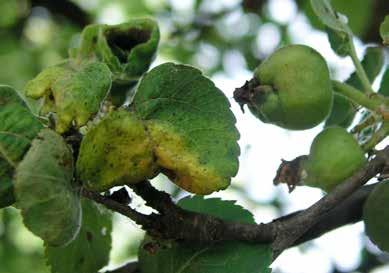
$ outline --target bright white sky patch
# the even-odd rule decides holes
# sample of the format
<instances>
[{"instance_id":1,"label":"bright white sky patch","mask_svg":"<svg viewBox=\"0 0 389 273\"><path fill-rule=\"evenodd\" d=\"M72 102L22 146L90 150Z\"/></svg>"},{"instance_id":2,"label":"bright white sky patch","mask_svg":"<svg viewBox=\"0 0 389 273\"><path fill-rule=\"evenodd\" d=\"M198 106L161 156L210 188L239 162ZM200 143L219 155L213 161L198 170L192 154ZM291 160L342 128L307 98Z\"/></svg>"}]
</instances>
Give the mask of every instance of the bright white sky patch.
<instances>
[{"instance_id":1,"label":"bright white sky patch","mask_svg":"<svg viewBox=\"0 0 389 273\"><path fill-rule=\"evenodd\" d=\"M291 21L296 16L297 12L297 7L295 2L291 0L273 0L269 2L268 7L269 12L271 17L276 21L280 23L285 24Z\"/></svg>"}]
</instances>

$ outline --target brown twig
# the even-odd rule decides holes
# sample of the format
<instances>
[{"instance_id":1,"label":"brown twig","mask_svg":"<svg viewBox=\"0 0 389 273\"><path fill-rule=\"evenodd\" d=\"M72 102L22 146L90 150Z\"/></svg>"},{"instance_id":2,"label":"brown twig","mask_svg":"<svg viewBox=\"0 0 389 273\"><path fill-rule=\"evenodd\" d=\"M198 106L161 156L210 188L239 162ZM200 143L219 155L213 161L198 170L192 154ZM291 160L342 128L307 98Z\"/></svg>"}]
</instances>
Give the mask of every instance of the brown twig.
<instances>
[{"instance_id":1,"label":"brown twig","mask_svg":"<svg viewBox=\"0 0 389 273\"><path fill-rule=\"evenodd\" d=\"M292 245L306 232L313 226L316 224L320 216L328 212L350 196L373 177L380 173L389 162L389 147L386 147L385 149L377 153L375 158L374 158L360 170L338 186L328 194L310 207L295 216L290 218L287 220L275 225L277 230L276 238L273 244L273 249L276 253L280 253L284 250Z\"/></svg>"},{"instance_id":2,"label":"brown twig","mask_svg":"<svg viewBox=\"0 0 389 273\"><path fill-rule=\"evenodd\" d=\"M217 243L222 241L237 240L253 243L271 243L275 257L287 248L314 238L337 227L360 220L363 203L373 186L360 187L373 177L380 173L389 162L389 146L383 150L377 153L375 157L359 171L324 197L307 209L277 219L267 224L246 224L231 222L227 222L212 216L184 210L174 204L168 194L157 190L146 181L131 187L144 199L147 205L157 210L159 214L154 213L149 215L141 214L125 205L99 194L84 190L82 192L83 196L94 200L99 203L132 219L151 235L160 238L201 242L208 244Z\"/></svg>"},{"instance_id":3,"label":"brown twig","mask_svg":"<svg viewBox=\"0 0 389 273\"><path fill-rule=\"evenodd\" d=\"M41 6L46 8L53 13L57 15L63 16L75 24L82 28L91 23L91 19L88 13L87 13L77 5L71 1L67 0L60 0L56 1L48 0L31 0L31 4L34 8L34 6Z\"/></svg>"}]
</instances>

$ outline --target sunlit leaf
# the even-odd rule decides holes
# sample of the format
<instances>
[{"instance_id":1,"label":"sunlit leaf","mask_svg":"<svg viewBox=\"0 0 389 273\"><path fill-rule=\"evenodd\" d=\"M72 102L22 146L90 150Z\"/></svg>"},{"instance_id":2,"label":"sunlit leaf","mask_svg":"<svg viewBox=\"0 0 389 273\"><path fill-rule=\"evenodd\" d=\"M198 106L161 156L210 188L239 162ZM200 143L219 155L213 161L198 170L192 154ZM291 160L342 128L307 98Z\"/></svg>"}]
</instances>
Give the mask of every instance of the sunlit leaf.
<instances>
[{"instance_id":1,"label":"sunlit leaf","mask_svg":"<svg viewBox=\"0 0 389 273\"><path fill-rule=\"evenodd\" d=\"M70 149L61 136L49 129L43 129L32 143L31 147L16 169L14 184L17 203L17 207L21 209L25 225L36 235L40 237L49 245L58 246L65 245L75 238L80 228L81 214L80 198L78 194L72 186L73 174L73 156Z\"/></svg>"},{"instance_id":2,"label":"sunlit leaf","mask_svg":"<svg viewBox=\"0 0 389 273\"><path fill-rule=\"evenodd\" d=\"M199 70L189 66L166 63L155 68L143 77L134 98L132 107L139 117L145 121L145 125L154 145L154 151L158 164L162 167L164 172L174 183L188 191L200 194L208 194L214 191L224 189L229 185L231 177L235 175L238 169L238 156L240 151L237 142L239 134L234 125L236 120L230 109L228 100L218 88L207 78L203 76Z\"/></svg>"},{"instance_id":3,"label":"sunlit leaf","mask_svg":"<svg viewBox=\"0 0 389 273\"><path fill-rule=\"evenodd\" d=\"M81 144L79 155L77 162L77 175L86 187L95 191L104 191L116 185L122 185L140 182L145 179L154 177L158 168L155 162L152 148L152 144L143 124L135 115L124 109L120 109L111 113L87 133Z\"/></svg>"},{"instance_id":4,"label":"sunlit leaf","mask_svg":"<svg viewBox=\"0 0 389 273\"><path fill-rule=\"evenodd\" d=\"M42 126L29 110L25 103L19 96L17 92L10 87L6 86L0 85L0 166L0 208L14 203L12 180L14 169L21 160L28 149L32 141L40 130Z\"/></svg>"},{"instance_id":5,"label":"sunlit leaf","mask_svg":"<svg viewBox=\"0 0 389 273\"><path fill-rule=\"evenodd\" d=\"M25 90L25 95L31 98L43 100L43 106L39 114L46 115L50 113L55 113L56 117L56 131L60 133L66 132L71 126L73 121L75 122L75 127L78 128L86 124L99 110L102 102L106 96L111 86L111 74L108 68L104 63L98 62L87 63L76 66L71 62L48 68L44 70L34 79L27 83Z\"/></svg>"},{"instance_id":6,"label":"sunlit leaf","mask_svg":"<svg viewBox=\"0 0 389 273\"><path fill-rule=\"evenodd\" d=\"M202 245L194 243L163 241L146 236L140 247L139 254L139 261L141 269L143 273L169 273L173 272L188 273L216 273L220 272L227 273L234 273L239 272L246 273L263 273L270 272L270 268L272 253L270 246L262 244L251 244L234 241L221 243L213 245ZM197 196L183 199L178 204L181 208L196 212L203 213L224 219L225 221L246 223L253 224L254 222L252 215L241 207L235 204L234 201L224 201L215 198L209 199L204 199L201 197Z\"/></svg>"},{"instance_id":7,"label":"sunlit leaf","mask_svg":"<svg viewBox=\"0 0 389 273\"><path fill-rule=\"evenodd\" d=\"M46 256L52 273L67 273L71 272L84 273L95 273L104 266L108 264L111 247L112 218L110 212L103 207L92 202L86 199L82 199L82 225L79 233L75 239L69 244L63 247L54 247L46 246Z\"/></svg>"}]
</instances>

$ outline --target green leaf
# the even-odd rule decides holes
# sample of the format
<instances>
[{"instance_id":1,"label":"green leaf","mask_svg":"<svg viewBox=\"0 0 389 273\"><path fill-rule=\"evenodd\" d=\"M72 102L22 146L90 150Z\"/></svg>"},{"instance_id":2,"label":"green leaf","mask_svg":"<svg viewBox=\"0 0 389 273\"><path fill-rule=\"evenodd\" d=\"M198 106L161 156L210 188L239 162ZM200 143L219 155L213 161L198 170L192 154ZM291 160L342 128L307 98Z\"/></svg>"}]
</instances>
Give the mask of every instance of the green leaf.
<instances>
[{"instance_id":1,"label":"green leaf","mask_svg":"<svg viewBox=\"0 0 389 273\"><path fill-rule=\"evenodd\" d=\"M326 27L326 30L331 47L334 51L334 52L340 56L344 57L349 55L350 50L349 43L350 36L343 32L336 31L330 28Z\"/></svg>"},{"instance_id":2,"label":"green leaf","mask_svg":"<svg viewBox=\"0 0 389 273\"><path fill-rule=\"evenodd\" d=\"M355 112L354 107L352 104L349 100L349 99L339 94L335 93L333 99L333 104L332 109L330 114L327 118L325 123L325 127L334 126L336 125L341 127L346 128L350 126L354 118L356 111Z\"/></svg>"},{"instance_id":3,"label":"green leaf","mask_svg":"<svg viewBox=\"0 0 389 273\"><path fill-rule=\"evenodd\" d=\"M102 102L106 96L111 86L111 74L108 67L103 63L99 62L85 63L78 66L69 62L59 66L50 67L44 70L34 79L27 83L25 90L26 96L37 100L43 98L43 105L39 114L46 115L50 113L56 113L56 131L60 133L66 132L71 126L73 121L75 121L75 127L78 128L86 124L99 110Z\"/></svg>"},{"instance_id":4,"label":"green leaf","mask_svg":"<svg viewBox=\"0 0 389 273\"><path fill-rule=\"evenodd\" d=\"M379 31L383 41L383 44L388 45L389 45L389 15L386 15L384 21L381 23Z\"/></svg>"},{"instance_id":5,"label":"green leaf","mask_svg":"<svg viewBox=\"0 0 389 273\"><path fill-rule=\"evenodd\" d=\"M159 41L159 29L157 23L153 20L146 18L137 18L122 24L110 26L108 25L91 25L85 28L81 35L81 42L79 48L75 50L72 57L82 60L92 58L96 58L106 63L113 73L115 82L123 82L127 83L139 79L148 69L155 56Z\"/></svg>"},{"instance_id":6,"label":"green leaf","mask_svg":"<svg viewBox=\"0 0 389 273\"><path fill-rule=\"evenodd\" d=\"M259 273L270 272L269 266L272 260L272 253L270 245L256 244L251 244L235 241L221 243L213 245L203 245L192 243L181 243L157 240L147 236L140 247L139 254L139 263L143 273L199 273L213 273L217 272L230 273ZM179 201L178 205L182 208L196 212L203 213L222 218L226 221L247 223L254 224L253 216L248 211L237 205L232 201L224 201L215 198L209 199L203 199L203 197L196 196L194 197L189 197Z\"/></svg>"},{"instance_id":7,"label":"green leaf","mask_svg":"<svg viewBox=\"0 0 389 273\"><path fill-rule=\"evenodd\" d=\"M389 251L389 237L387 236L389 229L389 215L387 212L387 205L389 202L389 180L382 182L376 186L369 196L364 206L363 214L363 218L365 225L365 231L369 237L381 250L385 251Z\"/></svg>"},{"instance_id":8,"label":"green leaf","mask_svg":"<svg viewBox=\"0 0 389 273\"><path fill-rule=\"evenodd\" d=\"M336 125L346 128L351 124L355 116L356 112L356 107L349 100L344 97L340 95L335 95L332 110L326 121L325 125L326 127ZM366 72L368 78L372 83L380 72L384 64L384 53L381 47L368 47L365 52L365 54L361 63L363 68ZM346 83L358 89L359 90L363 90L363 87L356 72L353 72L350 76L346 81Z\"/></svg>"},{"instance_id":9,"label":"green leaf","mask_svg":"<svg viewBox=\"0 0 389 273\"><path fill-rule=\"evenodd\" d=\"M188 191L199 194L208 194L214 191L225 189L230 183L231 177L236 175L238 168L238 158L240 151L237 142L239 134L234 125L236 121L234 116L230 110L228 100L218 88L198 70L189 66L166 63L155 68L145 75L139 85L133 101L132 107L138 115L143 120L154 145L154 152L157 160L157 164L163 168L164 172L174 183Z\"/></svg>"},{"instance_id":10,"label":"green leaf","mask_svg":"<svg viewBox=\"0 0 389 273\"><path fill-rule=\"evenodd\" d=\"M323 24L335 31L337 31L345 33L349 35L353 34L352 33L350 29L345 21L346 21L345 16L341 15L334 10L331 5L329 0L311 0L311 5L314 12L319 18ZM342 16L345 18L340 17Z\"/></svg>"},{"instance_id":11,"label":"green leaf","mask_svg":"<svg viewBox=\"0 0 389 273\"><path fill-rule=\"evenodd\" d=\"M124 109L120 109L111 113L88 132L82 141L77 162L77 175L83 183L85 187L94 191L105 191L114 186L136 183L155 176L158 167L155 163L151 141L141 120L136 117L134 113L130 113Z\"/></svg>"},{"instance_id":12,"label":"green leaf","mask_svg":"<svg viewBox=\"0 0 389 273\"><path fill-rule=\"evenodd\" d=\"M333 9L347 16L348 20L348 24L354 34L360 37L364 36L371 26L373 20L374 12L374 1L358 0L331 0L331 4ZM316 29L324 30L323 25L315 14L310 3L310 0L298 0L297 3L313 27L318 28Z\"/></svg>"},{"instance_id":13,"label":"green leaf","mask_svg":"<svg viewBox=\"0 0 389 273\"><path fill-rule=\"evenodd\" d=\"M86 199L82 199L82 225L79 233L75 239L69 244L63 247L54 247L46 246L46 255L48 263L51 267L51 273L67 273L71 272L84 273L95 273L108 263L112 240L111 238L112 226L112 214L103 207Z\"/></svg>"},{"instance_id":14,"label":"green leaf","mask_svg":"<svg viewBox=\"0 0 389 273\"><path fill-rule=\"evenodd\" d=\"M6 86L0 85L0 166L0 208L10 205L14 202L12 180L14 169L21 160L28 149L32 141L40 130L42 126L29 110L25 103L19 96L17 92L10 87Z\"/></svg>"},{"instance_id":15,"label":"green leaf","mask_svg":"<svg viewBox=\"0 0 389 273\"><path fill-rule=\"evenodd\" d=\"M25 225L36 235L40 237L49 245L58 246L65 245L75 238L79 230L81 217L81 208L79 195L72 186L73 174L73 156L70 149L61 136L48 129L43 129L32 143L31 147L16 169L14 183L17 205L21 210Z\"/></svg>"},{"instance_id":16,"label":"green leaf","mask_svg":"<svg viewBox=\"0 0 389 273\"><path fill-rule=\"evenodd\" d=\"M389 96L389 69L388 67L385 71L381 81L381 84L378 93L379 93L385 96Z\"/></svg>"},{"instance_id":17,"label":"green leaf","mask_svg":"<svg viewBox=\"0 0 389 273\"><path fill-rule=\"evenodd\" d=\"M381 71L383 66L385 62L384 50L380 47L367 47L363 59L361 63L365 71L370 82L373 83L375 79ZM363 86L356 72L353 72L350 76L346 81L346 83L351 85L357 89L363 90Z\"/></svg>"}]
</instances>

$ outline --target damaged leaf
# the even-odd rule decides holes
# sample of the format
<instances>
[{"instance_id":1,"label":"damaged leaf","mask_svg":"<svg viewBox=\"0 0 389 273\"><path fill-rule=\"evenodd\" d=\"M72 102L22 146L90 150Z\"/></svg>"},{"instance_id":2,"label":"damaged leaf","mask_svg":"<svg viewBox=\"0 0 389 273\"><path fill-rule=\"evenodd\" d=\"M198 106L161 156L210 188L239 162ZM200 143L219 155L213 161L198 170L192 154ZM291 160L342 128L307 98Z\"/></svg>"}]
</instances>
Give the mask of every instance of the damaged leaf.
<instances>
[{"instance_id":1,"label":"damaged leaf","mask_svg":"<svg viewBox=\"0 0 389 273\"><path fill-rule=\"evenodd\" d=\"M77 236L71 243L64 247L56 247L46 246L45 254L52 273L67 273L71 272L84 273L95 273L104 266L108 264L112 241L111 235L112 229L112 214L106 209L104 207L86 199L82 199L82 225L79 233Z\"/></svg>"},{"instance_id":2,"label":"damaged leaf","mask_svg":"<svg viewBox=\"0 0 389 273\"><path fill-rule=\"evenodd\" d=\"M77 162L77 174L83 183L85 187L95 191L104 191L114 186L141 182L145 179L154 177L158 168L155 163L152 148L152 144L147 134L143 123L133 114L124 109L119 109L118 111L112 112L86 134L81 144L79 156Z\"/></svg>"},{"instance_id":3,"label":"damaged leaf","mask_svg":"<svg viewBox=\"0 0 389 273\"><path fill-rule=\"evenodd\" d=\"M240 152L237 142L239 134L235 127L235 118L230 109L228 100L218 88L198 70L189 66L166 63L155 68L143 77L135 95L132 106L139 117L144 120L153 144L154 151L158 165L162 167L164 173L175 183L187 191L199 194L206 194L226 188L230 183L231 177L235 176L238 169L238 156Z\"/></svg>"},{"instance_id":4,"label":"damaged leaf","mask_svg":"<svg viewBox=\"0 0 389 273\"><path fill-rule=\"evenodd\" d=\"M25 95L36 100L43 99L43 105L40 111L40 115L46 115L50 113L55 113L55 127L57 132L63 133L70 129L73 123L76 129L86 124L99 110L102 102L106 96L111 86L111 73L106 65L100 62L83 63L78 68L71 63L66 63L63 65L51 67L44 70L34 79L27 83L25 90Z\"/></svg>"},{"instance_id":5,"label":"damaged leaf","mask_svg":"<svg viewBox=\"0 0 389 273\"><path fill-rule=\"evenodd\" d=\"M159 41L159 29L157 24L154 20L146 18L137 18L125 23L111 26L107 25L92 25L85 28L81 35L81 42L79 48L74 50L73 57L79 60L91 58L95 58L106 63L113 73L115 82L123 82L127 83L138 79L141 75L147 71L156 54Z\"/></svg>"}]
</instances>

